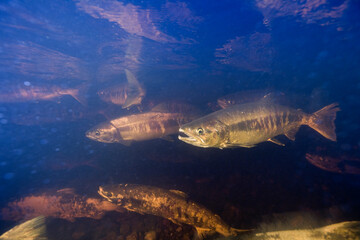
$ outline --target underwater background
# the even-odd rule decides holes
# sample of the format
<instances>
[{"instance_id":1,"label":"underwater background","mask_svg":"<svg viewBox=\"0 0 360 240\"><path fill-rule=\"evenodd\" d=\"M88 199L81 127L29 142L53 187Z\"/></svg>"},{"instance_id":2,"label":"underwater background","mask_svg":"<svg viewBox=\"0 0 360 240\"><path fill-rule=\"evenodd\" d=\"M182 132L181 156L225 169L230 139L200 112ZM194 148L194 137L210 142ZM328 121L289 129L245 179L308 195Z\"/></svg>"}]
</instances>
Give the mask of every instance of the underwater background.
<instances>
[{"instance_id":1,"label":"underwater background","mask_svg":"<svg viewBox=\"0 0 360 240\"><path fill-rule=\"evenodd\" d=\"M133 183L183 191L194 201L216 213L230 226L242 229L253 229L272 216L291 214L291 229L310 221L315 227L338 222L360 220L360 13L360 2L355 0L317 0L185 1L122 1L118 0L30 1L5 0L0 2L0 206L1 212L0 233L5 232L17 223L35 217L37 212L32 209L19 211L23 207L18 201L30 196L57 196L63 188L79 196L99 199L98 186L110 184ZM284 94L290 107L312 113L336 101L341 109L335 120L337 142L328 140L309 127L301 127L294 142L280 135L283 147L267 141L251 148L233 148L229 149L199 148L178 140L177 134L172 134L170 138L135 141L130 144L96 142L86 137L86 132L98 124L119 117L146 112L162 102L187 102L205 114L219 110L217 99L236 92L264 90ZM64 239L145 239L147 231L155 231L158 239L191 239L193 235L190 225L179 226L161 218L124 211L109 211L98 216L56 216L59 222L53 226L55 232L61 229ZM98 92L126 82L125 70L129 70L147 91L140 104L126 108L100 99ZM41 86L40 93L55 91L54 86L63 89L76 89L85 103L69 94L43 99L21 98L30 86ZM306 156L319 156L318 162L311 162Z\"/></svg>"}]
</instances>

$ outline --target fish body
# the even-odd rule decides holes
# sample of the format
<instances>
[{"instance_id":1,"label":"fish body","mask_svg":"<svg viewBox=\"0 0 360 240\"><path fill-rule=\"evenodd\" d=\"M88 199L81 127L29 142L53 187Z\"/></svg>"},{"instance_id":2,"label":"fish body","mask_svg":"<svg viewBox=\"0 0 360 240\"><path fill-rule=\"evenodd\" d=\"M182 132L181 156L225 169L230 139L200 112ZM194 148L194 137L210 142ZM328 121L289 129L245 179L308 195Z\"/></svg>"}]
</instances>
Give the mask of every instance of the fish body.
<instances>
[{"instance_id":1,"label":"fish body","mask_svg":"<svg viewBox=\"0 0 360 240\"><path fill-rule=\"evenodd\" d=\"M71 96L82 104L86 106L86 101L80 94L80 89L70 88L63 88L56 86L32 86L34 85L26 86L22 86L18 85L16 86L12 86L3 91L0 92L0 102L5 103L27 102L30 101L45 101L52 100L56 99L65 95L69 95Z\"/></svg>"},{"instance_id":2,"label":"fish body","mask_svg":"<svg viewBox=\"0 0 360 240\"><path fill-rule=\"evenodd\" d=\"M360 158L355 157L346 155L341 155L343 156L338 157L327 155L323 155L307 153L306 155L306 159L312 164L317 167L323 170L333 172L347 174L360 174Z\"/></svg>"},{"instance_id":3,"label":"fish body","mask_svg":"<svg viewBox=\"0 0 360 240\"><path fill-rule=\"evenodd\" d=\"M360 240L360 221L346 221L321 227L317 228L306 228L285 230L273 231L269 231L255 230L255 233L240 236L232 237L225 237L215 239L217 240Z\"/></svg>"},{"instance_id":4,"label":"fish body","mask_svg":"<svg viewBox=\"0 0 360 240\"><path fill-rule=\"evenodd\" d=\"M127 98L128 86L125 82L124 84L120 84L112 86L108 88L98 91L97 93L101 100L105 102L110 103L117 105L124 105L125 102Z\"/></svg>"},{"instance_id":5,"label":"fish body","mask_svg":"<svg viewBox=\"0 0 360 240\"><path fill-rule=\"evenodd\" d=\"M340 110L337 104L332 104L312 114L307 114L302 111L279 105L263 100L257 102L237 105L232 106L215 112L181 126L179 132L187 137L179 135L179 139L185 142L196 146L205 148L209 147L220 148L243 147L252 147L262 142L269 141L282 145L284 145L273 137L283 134L292 140L295 140L295 136L298 130L301 125L308 125L330 140L336 141L334 121L336 117L336 112Z\"/></svg>"},{"instance_id":6,"label":"fish body","mask_svg":"<svg viewBox=\"0 0 360 240\"><path fill-rule=\"evenodd\" d=\"M330 239L337 240L343 239L360 240L360 221L347 221L326 226L318 228L310 229L302 229L288 230L268 232L261 233L257 233L251 236L240 238L246 240L306 240L326 240Z\"/></svg>"},{"instance_id":7,"label":"fish body","mask_svg":"<svg viewBox=\"0 0 360 240\"><path fill-rule=\"evenodd\" d=\"M106 102L111 103L122 106L122 108L128 108L132 106L141 104L142 100L146 94L145 90L135 77L129 70L125 69L126 77L128 82L121 84L112 86L108 88L98 91L97 93L101 100Z\"/></svg>"},{"instance_id":8,"label":"fish body","mask_svg":"<svg viewBox=\"0 0 360 240\"><path fill-rule=\"evenodd\" d=\"M169 190L151 186L132 184L120 184L116 185L112 185L99 187L99 194L109 201L128 210L142 214L149 214L165 218L176 224L185 224L192 225L197 231L199 237L203 234L213 232L217 232L225 236L229 236L236 235L237 231L241 231L232 228L225 223L220 217L204 207L188 199L185 193L175 190Z\"/></svg>"},{"instance_id":9,"label":"fish body","mask_svg":"<svg viewBox=\"0 0 360 240\"><path fill-rule=\"evenodd\" d=\"M86 136L91 139L96 141L108 143L113 143L117 142L127 145L133 141L141 141L165 137L165 136L178 133L179 125L182 123L188 122L194 119L192 116L180 113L152 112L146 112L148 113L135 114L118 118L101 123L93 128L86 132Z\"/></svg>"}]
</instances>

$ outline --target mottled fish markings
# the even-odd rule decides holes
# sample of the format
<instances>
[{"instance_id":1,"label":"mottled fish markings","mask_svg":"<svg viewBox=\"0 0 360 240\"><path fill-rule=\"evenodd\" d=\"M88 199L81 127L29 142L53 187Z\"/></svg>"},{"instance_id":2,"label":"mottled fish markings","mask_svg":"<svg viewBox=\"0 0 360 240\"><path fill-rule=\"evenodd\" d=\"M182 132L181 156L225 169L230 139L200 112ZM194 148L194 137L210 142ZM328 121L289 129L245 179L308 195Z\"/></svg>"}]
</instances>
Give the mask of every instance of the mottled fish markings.
<instances>
[{"instance_id":1,"label":"mottled fish markings","mask_svg":"<svg viewBox=\"0 0 360 240\"><path fill-rule=\"evenodd\" d=\"M119 185L100 186L98 193L109 201L130 211L158 216L165 218L176 224L186 224L191 225L196 229L197 235L200 239L207 234L218 232L224 236L232 236L240 232L248 230L240 230L232 228L225 223L220 217L204 207L188 199L188 196L183 192L176 190L169 190L151 186L132 184L117 184Z\"/></svg>"},{"instance_id":2,"label":"mottled fish markings","mask_svg":"<svg viewBox=\"0 0 360 240\"><path fill-rule=\"evenodd\" d=\"M306 125L312 128L329 140L336 141L335 127L334 122L336 116L336 112L340 110L337 103L329 105L318 111L312 114L305 113L299 109L298 110L283 106L274 104L264 99L258 102L236 105L220 110L181 126L179 132L187 136L179 135L179 139L187 143L200 147L228 148L233 147L252 147L261 142L270 141L277 144L284 145L273 137L283 134L292 140L295 140L295 136L301 125Z\"/></svg>"}]
</instances>

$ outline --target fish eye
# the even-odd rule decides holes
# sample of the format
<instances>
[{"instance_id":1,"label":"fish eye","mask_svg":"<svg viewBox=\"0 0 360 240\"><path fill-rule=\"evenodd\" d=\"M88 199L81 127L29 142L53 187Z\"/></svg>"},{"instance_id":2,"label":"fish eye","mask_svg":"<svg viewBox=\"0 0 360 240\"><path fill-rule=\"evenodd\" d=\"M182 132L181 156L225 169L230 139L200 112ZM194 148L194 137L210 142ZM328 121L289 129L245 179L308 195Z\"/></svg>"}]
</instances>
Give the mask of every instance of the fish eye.
<instances>
[{"instance_id":1,"label":"fish eye","mask_svg":"<svg viewBox=\"0 0 360 240\"><path fill-rule=\"evenodd\" d=\"M197 131L197 132L199 135L203 135L204 134L204 130L202 128L198 128Z\"/></svg>"},{"instance_id":2,"label":"fish eye","mask_svg":"<svg viewBox=\"0 0 360 240\"><path fill-rule=\"evenodd\" d=\"M96 136L100 136L100 131L97 130L95 133Z\"/></svg>"}]
</instances>

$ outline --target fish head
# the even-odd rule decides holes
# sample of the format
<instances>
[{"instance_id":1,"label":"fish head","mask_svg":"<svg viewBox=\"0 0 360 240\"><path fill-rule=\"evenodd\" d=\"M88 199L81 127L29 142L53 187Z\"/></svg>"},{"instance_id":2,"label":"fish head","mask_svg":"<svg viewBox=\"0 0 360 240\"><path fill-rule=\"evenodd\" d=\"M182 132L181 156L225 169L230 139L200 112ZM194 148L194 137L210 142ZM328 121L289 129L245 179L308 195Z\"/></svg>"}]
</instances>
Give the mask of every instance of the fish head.
<instances>
[{"instance_id":1,"label":"fish head","mask_svg":"<svg viewBox=\"0 0 360 240\"><path fill-rule=\"evenodd\" d=\"M86 137L90 139L95 141L107 143L111 143L118 142L119 138L120 140L121 138L119 135L118 131L113 124L109 123L110 122L106 122L98 125L91 129L86 132Z\"/></svg>"},{"instance_id":2,"label":"fish head","mask_svg":"<svg viewBox=\"0 0 360 240\"><path fill-rule=\"evenodd\" d=\"M216 120L203 122L199 119L183 125L179 128L180 135L178 136L179 140L180 140L192 145L205 148L212 147L218 147L224 138L225 131L224 130L224 124ZM180 136L185 135L187 136Z\"/></svg>"}]
</instances>

